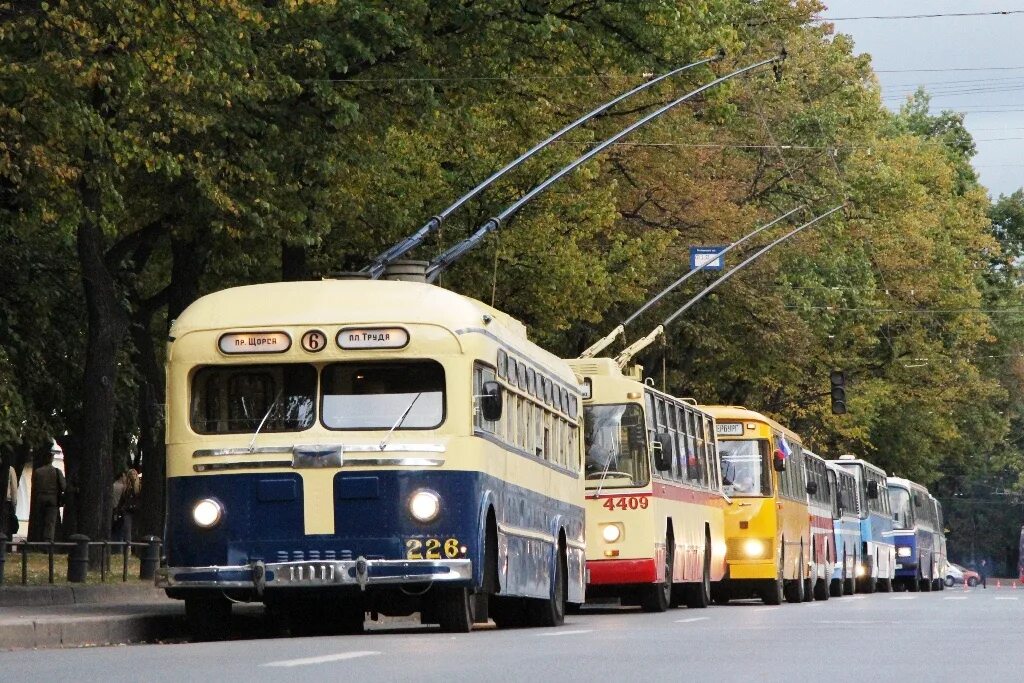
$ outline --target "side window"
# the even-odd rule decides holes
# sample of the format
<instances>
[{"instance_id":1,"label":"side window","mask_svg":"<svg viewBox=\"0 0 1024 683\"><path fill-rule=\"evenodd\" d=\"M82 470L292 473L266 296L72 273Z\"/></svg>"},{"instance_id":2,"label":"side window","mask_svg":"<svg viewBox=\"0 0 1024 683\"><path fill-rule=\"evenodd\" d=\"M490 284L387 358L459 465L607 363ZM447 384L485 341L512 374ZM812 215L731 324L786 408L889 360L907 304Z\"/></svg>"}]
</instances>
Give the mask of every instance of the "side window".
<instances>
[{"instance_id":1,"label":"side window","mask_svg":"<svg viewBox=\"0 0 1024 683\"><path fill-rule=\"evenodd\" d=\"M705 483L706 488L713 490L718 488L720 482L716 432L713 418L705 415L703 420L706 437L707 463Z\"/></svg>"},{"instance_id":2,"label":"side window","mask_svg":"<svg viewBox=\"0 0 1024 683\"><path fill-rule=\"evenodd\" d=\"M491 434L496 434L498 431L498 422L485 420L480 406L481 398L484 392L483 388L485 382L496 381L495 371L491 368L478 364L474 366L473 407L473 411L474 425L475 429Z\"/></svg>"},{"instance_id":3,"label":"side window","mask_svg":"<svg viewBox=\"0 0 1024 683\"><path fill-rule=\"evenodd\" d=\"M703 480L702 462L706 460L706 442L699 416L688 410L687 415L688 426L693 430L695 448L692 454L692 460L688 464L688 478L690 482L700 486Z\"/></svg>"}]
</instances>

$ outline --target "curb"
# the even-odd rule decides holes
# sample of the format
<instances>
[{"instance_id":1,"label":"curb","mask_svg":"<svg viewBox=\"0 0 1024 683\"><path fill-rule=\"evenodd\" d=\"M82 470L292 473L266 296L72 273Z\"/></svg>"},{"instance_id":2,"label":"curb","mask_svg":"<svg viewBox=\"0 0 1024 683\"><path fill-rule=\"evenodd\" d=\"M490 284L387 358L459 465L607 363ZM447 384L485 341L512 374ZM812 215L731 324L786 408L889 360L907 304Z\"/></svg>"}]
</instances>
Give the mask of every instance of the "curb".
<instances>
[{"instance_id":1,"label":"curb","mask_svg":"<svg viewBox=\"0 0 1024 683\"><path fill-rule=\"evenodd\" d=\"M185 619L179 614L160 614L79 616L72 618L53 616L44 616L5 623L0 632L0 650L74 647L123 644L184 637L186 630Z\"/></svg>"},{"instance_id":2,"label":"curb","mask_svg":"<svg viewBox=\"0 0 1024 683\"><path fill-rule=\"evenodd\" d=\"M149 583L137 584L88 585L4 586L0 587L0 607L18 607L61 606L81 604L119 604L145 602L163 602L167 600L163 590Z\"/></svg>"}]
</instances>

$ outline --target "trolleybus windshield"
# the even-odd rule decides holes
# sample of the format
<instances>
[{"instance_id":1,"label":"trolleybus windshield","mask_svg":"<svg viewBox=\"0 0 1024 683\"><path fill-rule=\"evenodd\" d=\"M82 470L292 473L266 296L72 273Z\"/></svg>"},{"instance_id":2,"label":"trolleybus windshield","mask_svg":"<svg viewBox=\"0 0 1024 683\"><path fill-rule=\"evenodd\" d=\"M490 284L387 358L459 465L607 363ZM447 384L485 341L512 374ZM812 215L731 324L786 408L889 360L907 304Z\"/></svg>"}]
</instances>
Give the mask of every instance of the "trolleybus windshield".
<instances>
[{"instance_id":1,"label":"trolleybus windshield","mask_svg":"<svg viewBox=\"0 0 1024 683\"><path fill-rule=\"evenodd\" d=\"M190 413L192 427L199 434L253 433L258 429L262 433L302 431L311 427L315 419L315 404L317 373L313 366L306 364L267 364L255 365L210 366L199 369L193 376Z\"/></svg>"},{"instance_id":2,"label":"trolleybus windshield","mask_svg":"<svg viewBox=\"0 0 1024 683\"><path fill-rule=\"evenodd\" d=\"M723 482L725 493L731 496L771 496L770 472L768 465L769 443L766 439L719 439L718 448L721 460Z\"/></svg>"},{"instance_id":3,"label":"trolleybus windshield","mask_svg":"<svg viewBox=\"0 0 1024 683\"><path fill-rule=\"evenodd\" d=\"M584 408L586 455L587 487L616 488L645 486L650 476L642 408L636 404L618 404L589 406Z\"/></svg>"},{"instance_id":4,"label":"trolleybus windshield","mask_svg":"<svg viewBox=\"0 0 1024 683\"><path fill-rule=\"evenodd\" d=\"M440 426L444 419L444 400L445 376L443 367L435 361L396 361L375 363L357 362L334 363L325 367L322 376L323 405L322 420L327 429L344 430L389 430L401 419L401 429L431 429Z\"/></svg>"},{"instance_id":5,"label":"trolleybus windshield","mask_svg":"<svg viewBox=\"0 0 1024 683\"><path fill-rule=\"evenodd\" d=\"M912 513L911 496L909 491L903 488L889 484L888 492L890 500L890 506L893 513L894 523L894 527L898 529L912 529L914 524Z\"/></svg>"}]
</instances>

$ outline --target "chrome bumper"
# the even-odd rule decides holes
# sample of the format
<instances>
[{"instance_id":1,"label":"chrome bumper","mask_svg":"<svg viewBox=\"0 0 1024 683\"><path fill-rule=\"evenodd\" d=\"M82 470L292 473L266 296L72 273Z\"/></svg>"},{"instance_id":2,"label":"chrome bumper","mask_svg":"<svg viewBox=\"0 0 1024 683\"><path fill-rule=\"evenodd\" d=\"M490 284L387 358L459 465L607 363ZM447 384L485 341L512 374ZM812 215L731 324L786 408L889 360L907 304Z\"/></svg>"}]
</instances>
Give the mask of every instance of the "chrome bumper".
<instances>
[{"instance_id":1,"label":"chrome bumper","mask_svg":"<svg viewBox=\"0 0 1024 683\"><path fill-rule=\"evenodd\" d=\"M156 585L162 588L193 588L252 589L261 594L264 588L293 588L358 586L362 588L377 585L467 581L472 579L472 562L468 559L442 560L368 560L360 558L354 560L303 561L272 563L258 563L236 566L186 567L165 567L157 570Z\"/></svg>"}]
</instances>

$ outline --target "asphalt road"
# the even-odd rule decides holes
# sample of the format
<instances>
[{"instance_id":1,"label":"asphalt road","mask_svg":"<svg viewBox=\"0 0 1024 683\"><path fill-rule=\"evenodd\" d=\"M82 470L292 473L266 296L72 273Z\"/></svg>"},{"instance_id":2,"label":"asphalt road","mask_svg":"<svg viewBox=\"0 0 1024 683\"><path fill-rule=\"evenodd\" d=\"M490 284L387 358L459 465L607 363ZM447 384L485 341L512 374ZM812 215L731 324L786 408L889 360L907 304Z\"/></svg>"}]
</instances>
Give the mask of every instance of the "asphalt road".
<instances>
[{"instance_id":1,"label":"asphalt road","mask_svg":"<svg viewBox=\"0 0 1024 683\"><path fill-rule=\"evenodd\" d=\"M423 627L375 630L362 635L307 638L242 638L225 642L162 644L68 650L0 652L0 681L242 681L261 680L448 681L654 680L785 681L866 681L909 680L1006 681L1024 679L1024 589L1001 588L849 596L822 602L766 607L753 600L705 609L678 609L657 615L621 609L588 610L569 617L562 628L501 631L486 627L467 635L448 635Z\"/></svg>"}]
</instances>

